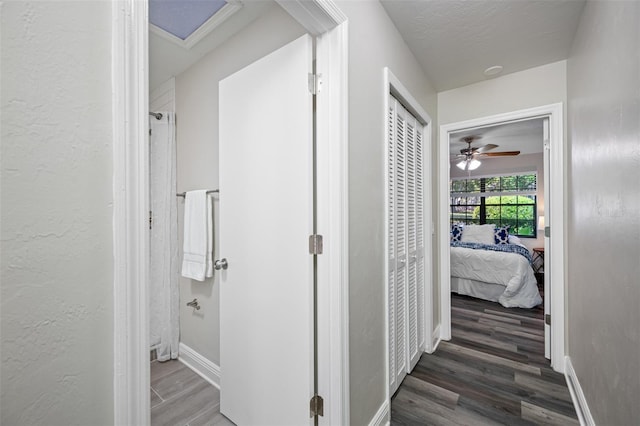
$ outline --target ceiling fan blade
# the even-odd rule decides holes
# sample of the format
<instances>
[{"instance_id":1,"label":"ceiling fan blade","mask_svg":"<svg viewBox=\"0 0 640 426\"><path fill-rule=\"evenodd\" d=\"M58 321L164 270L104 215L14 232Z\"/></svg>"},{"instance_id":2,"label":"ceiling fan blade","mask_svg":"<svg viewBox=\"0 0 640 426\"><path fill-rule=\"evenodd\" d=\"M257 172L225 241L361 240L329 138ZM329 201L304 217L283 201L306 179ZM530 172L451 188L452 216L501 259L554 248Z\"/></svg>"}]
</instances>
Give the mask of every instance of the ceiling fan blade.
<instances>
[{"instance_id":1,"label":"ceiling fan blade","mask_svg":"<svg viewBox=\"0 0 640 426\"><path fill-rule=\"evenodd\" d=\"M492 150L498 147L498 145L492 144L487 144L483 146L476 149L475 152L478 153L484 153L488 151Z\"/></svg>"},{"instance_id":2,"label":"ceiling fan blade","mask_svg":"<svg viewBox=\"0 0 640 426\"><path fill-rule=\"evenodd\" d=\"M502 151L504 152L485 153L481 153L480 156L485 157L493 157L512 156L516 156L520 154L520 151Z\"/></svg>"}]
</instances>

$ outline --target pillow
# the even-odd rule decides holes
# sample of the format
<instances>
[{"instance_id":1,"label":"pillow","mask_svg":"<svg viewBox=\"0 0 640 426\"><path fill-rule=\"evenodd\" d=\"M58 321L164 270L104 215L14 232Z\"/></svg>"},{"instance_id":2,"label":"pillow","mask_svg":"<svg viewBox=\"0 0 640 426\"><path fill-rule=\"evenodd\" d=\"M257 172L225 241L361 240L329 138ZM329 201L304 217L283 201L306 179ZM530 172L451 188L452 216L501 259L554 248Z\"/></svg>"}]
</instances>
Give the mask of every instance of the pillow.
<instances>
[{"instance_id":1,"label":"pillow","mask_svg":"<svg viewBox=\"0 0 640 426\"><path fill-rule=\"evenodd\" d=\"M461 241L464 242L487 244L493 245L495 241L494 233L495 225L493 224L488 224L486 225L469 225L465 226L464 231L462 235Z\"/></svg>"},{"instance_id":2,"label":"pillow","mask_svg":"<svg viewBox=\"0 0 640 426\"><path fill-rule=\"evenodd\" d=\"M511 244L519 245L524 246L522 243L522 242L517 236L513 235L509 235L508 239L508 243Z\"/></svg>"},{"instance_id":3,"label":"pillow","mask_svg":"<svg viewBox=\"0 0 640 426\"><path fill-rule=\"evenodd\" d=\"M453 224L451 227L451 241L454 242L460 242L463 232L463 225L458 223L457 224Z\"/></svg>"},{"instance_id":4,"label":"pillow","mask_svg":"<svg viewBox=\"0 0 640 426\"><path fill-rule=\"evenodd\" d=\"M509 244L509 226L504 226L502 227L496 227L494 233L494 243L497 244Z\"/></svg>"}]
</instances>

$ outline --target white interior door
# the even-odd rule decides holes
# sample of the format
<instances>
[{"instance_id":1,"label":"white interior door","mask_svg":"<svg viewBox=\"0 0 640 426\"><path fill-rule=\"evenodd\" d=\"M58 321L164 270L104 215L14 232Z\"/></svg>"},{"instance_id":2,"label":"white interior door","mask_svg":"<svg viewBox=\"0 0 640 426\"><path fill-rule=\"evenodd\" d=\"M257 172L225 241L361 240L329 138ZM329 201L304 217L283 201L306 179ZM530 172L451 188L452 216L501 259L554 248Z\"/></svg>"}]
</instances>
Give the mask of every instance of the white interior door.
<instances>
[{"instance_id":1,"label":"white interior door","mask_svg":"<svg viewBox=\"0 0 640 426\"><path fill-rule=\"evenodd\" d=\"M551 278L550 249L549 238L546 231L543 229L544 235L544 303L545 323L544 327L545 341L545 358L551 359L551 326L546 322L547 315L551 315L551 285L550 276ZM543 153L544 182L545 216L545 227L551 226L548 220L549 216L546 212L550 212L550 148L550 139L549 118L544 118L543 123L543 142L544 146Z\"/></svg>"},{"instance_id":2,"label":"white interior door","mask_svg":"<svg viewBox=\"0 0 640 426\"><path fill-rule=\"evenodd\" d=\"M313 205L312 170L312 99L307 85L312 63L312 40L306 35L220 81L220 252L217 258L227 258L228 269L221 271L220 316L221 412L238 425L304 425L310 422L309 402L313 394L313 267L307 239L312 232Z\"/></svg>"}]
</instances>

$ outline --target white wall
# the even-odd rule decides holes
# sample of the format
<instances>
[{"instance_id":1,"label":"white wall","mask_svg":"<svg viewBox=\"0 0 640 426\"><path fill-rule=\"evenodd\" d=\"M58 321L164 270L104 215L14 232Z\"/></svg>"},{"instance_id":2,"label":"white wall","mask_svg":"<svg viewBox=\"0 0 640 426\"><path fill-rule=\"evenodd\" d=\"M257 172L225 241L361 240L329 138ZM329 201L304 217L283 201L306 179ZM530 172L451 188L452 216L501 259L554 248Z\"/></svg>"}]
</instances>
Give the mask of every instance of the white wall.
<instances>
[{"instance_id":1,"label":"white wall","mask_svg":"<svg viewBox=\"0 0 640 426\"><path fill-rule=\"evenodd\" d=\"M384 224L385 201L384 124L385 120L383 74L383 68L387 65L435 121L436 103L435 93L421 68L381 6L378 2L359 2L341 1L337 4L349 18L349 156L350 262L350 352L351 424L355 426L368 424L384 402L386 393L385 327Z\"/></svg>"},{"instance_id":2,"label":"white wall","mask_svg":"<svg viewBox=\"0 0 640 426\"><path fill-rule=\"evenodd\" d=\"M471 172L471 177L478 176L484 176L497 174L527 172L533 171L537 173L537 213L536 218L544 213L544 168L543 153L536 154L525 154L512 157L490 158L486 158L482 159L482 165L476 170ZM535 247L544 247L544 238L542 230L538 230L538 234L536 238L529 238L521 237L522 243L530 250ZM450 170L450 174L452 178L460 177L465 178L469 176L468 172L463 171L453 165ZM542 146L542 133L540 143Z\"/></svg>"},{"instance_id":3,"label":"white wall","mask_svg":"<svg viewBox=\"0 0 640 426\"><path fill-rule=\"evenodd\" d=\"M560 102L566 102L566 61L560 61L538 67L450 90L438 93L438 116L440 125L498 114L528 108Z\"/></svg>"},{"instance_id":4,"label":"white wall","mask_svg":"<svg viewBox=\"0 0 640 426\"><path fill-rule=\"evenodd\" d=\"M1 230L1 316L0 423L7 425L113 425L113 208L112 132L111 109L111 4L107 2L10 2L1 3L1 119L2 133Z\"/></svg>"},{"instance_id":5,"label":"white wall","mask_svg":"<svg viewBox=\"0 0 640 426\"><path fill-rule=\"evenodd\" d=\"M570 169L568 239L569 264L568 285L568 352L596 424L605 425L624 425L637 424L640 417L640 407L637 396L640 392L640 229L640 69L640 1L609 2L587 1L568 62Z\"/></svg>"},{"instance_id":6,"label":"white wall","mask_svg":"<svg viewBox=\"0 0 640 426\"><path fill-rule=\"evenodd\" d=\"M176 78L177 166L177 192L204 188L217 190L219 165L218 144L218 82L238 70L304 34L305 30L281 8L274 4L266 13ZM213 278L200 282L180 277L180 323L181 343L185 344L215 364L219 365L219 277L215 271ZM179 226L179 247L182 247L184 200L180 198L178 206ZM220 226L217 211L225 195L214 196L214 227L217 232ZM196 297L202 308L198 311L184 305ZM214 232L214 259L220 254L218 234Z\"/></svg>"}]
</instances>

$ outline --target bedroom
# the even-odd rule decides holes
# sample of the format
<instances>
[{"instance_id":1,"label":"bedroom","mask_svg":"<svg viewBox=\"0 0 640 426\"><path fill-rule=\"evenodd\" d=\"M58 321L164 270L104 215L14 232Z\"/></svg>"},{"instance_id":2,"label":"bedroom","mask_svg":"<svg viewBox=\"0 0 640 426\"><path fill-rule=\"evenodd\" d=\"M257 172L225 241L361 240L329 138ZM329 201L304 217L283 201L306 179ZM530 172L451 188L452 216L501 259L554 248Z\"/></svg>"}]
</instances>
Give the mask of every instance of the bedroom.
<instances>
[{"instance_id":1,"label":"bedroom","mask_svg":"<svg viewBox=\"0 0 640 426\"><path fill-rule=\"evenodd\" d=\"M506 307L534 308L543 302L537 291L544 281L544 199L543 119L539 118L477 129L473 129L452 133L450 139L450 162L451 254L451 291L499 303Z\"/></svg>"}]
</instances>

